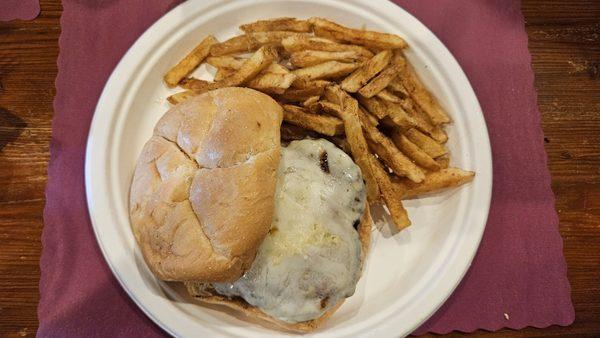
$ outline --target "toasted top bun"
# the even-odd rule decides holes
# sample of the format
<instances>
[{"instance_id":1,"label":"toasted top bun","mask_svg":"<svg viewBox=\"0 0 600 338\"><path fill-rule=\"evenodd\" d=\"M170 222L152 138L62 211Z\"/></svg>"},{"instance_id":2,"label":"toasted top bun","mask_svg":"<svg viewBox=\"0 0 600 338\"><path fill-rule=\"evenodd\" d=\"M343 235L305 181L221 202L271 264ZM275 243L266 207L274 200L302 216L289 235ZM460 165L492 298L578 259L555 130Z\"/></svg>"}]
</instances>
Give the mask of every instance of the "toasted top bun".
<instances>
[{"instance_id":1,"label":"toasted top bun","mask_svg":"<svg viewBox=\"0 0 600 338\"><path fill-rule=\"evenodd\" d=\"M189 294L194 297L202 303L219 305L233 310L251 320L266 327L278 329L286 331L302 333L313 331L324 323L342 304L343 300L319 317L315 319L307 321L295 323L288 323L269 316L258 308L249 304L243 299L239 297L230 298L219 294L214 290L210 284L198 282L186 282L185 284ZM360 223L357 228L361 245L361 267L363 267L370 244L371 238L372 219L370 214L370 210L367 203Z\"/></svg>"},{"instance_id":2,"label":"toasted top bun","mask_svg":"<svg viewBox=\"0 0 600 338\"><path fill-rule=\"evenodd\" d=\"M280 127L282 119L282 109L272 98L255 90L243 88L223 88L194 97L170 109L157 123L153 135L144 147L137 164L130 193L130 215L133 232L146 262L154 274L161 279L171 281L200 281L207 282L230 281L238 279L251 264L261 243L269 230L272 219L277 170L280 156Z\"/></svg>"}]
</instances>

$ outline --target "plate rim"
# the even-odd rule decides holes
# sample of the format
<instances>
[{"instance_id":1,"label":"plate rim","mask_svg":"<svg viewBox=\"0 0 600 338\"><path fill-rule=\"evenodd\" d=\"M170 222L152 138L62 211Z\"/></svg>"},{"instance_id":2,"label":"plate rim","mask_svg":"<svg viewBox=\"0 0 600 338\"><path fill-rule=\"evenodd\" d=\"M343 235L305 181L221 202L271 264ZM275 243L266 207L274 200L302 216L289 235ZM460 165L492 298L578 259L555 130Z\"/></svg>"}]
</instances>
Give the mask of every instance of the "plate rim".
<instances>
[{"instance_id":1,"label":"plate rim","mask_svg":"<svg viewBox=\"0 0 600 338\"><path fill-rule=\"evenodd\" d=\"M232 0L223 1L217 0L206 0L201 3L193 1L184 2L169 11L147 29L126 52L117 65L106 82L95 109L91 123L86 146L85 161L85 184L86 200L92 226L96 240L104 258L114 276L130 298L144 313L166 332L172 335L177 335L177 331L165 323L149 309L144 306L141 299L137 298L118 272L104 244L98 220L94 215L94 203L97 192L94 187L97 175L93 175L95 169L93 165L97 149L109 149L104 146L107 140L98 140L95 136L103 121L107 117L101 113L102 108L114 99L110 84L116 81L119 74L123 73L127 65L137 52L154 39L153 35L158 33L163 26L177 26L168 22L192 6L196 11L200 8L205 10L235 2L249 2L245 0L238 1ZM440 51L449 56L446 61L452 63L452 69L459 78L457 82L466 85L469 101L474 109L473 113L480 123L482 129L479 136L484 136L479 142L478 147L485 148L482 166L488 169L489 174L480 179L487 178L482 187L485 189L482 204L485 209L479 223L484 225L475 228L478 232L472 237L471 249L467 251L468 256L452 284L444 295L435 297L434 306L430 306L430 312L417 319L405 333L410 333L416 329L438 310L453 293L470 267L477 252L486 227L491 200L492 186L492 153L485 118L475 92L461 66L444 44L422 23L410 13L391 1L373 2L368 3L364 0L326 0L325 2L344 5L351 4L370 10L373 15L376 11L376 6L390 13L399 12L405 17L409 18L417 26L416 30L421 30L432 39L427 41L434 44L428 47ZM259 0L264 3L275 2L281 2L281 0ZM295 0L306 2L312 2L312 0ZM125 81L131 81L130 77Z\"/></svg>"}]
</instances>

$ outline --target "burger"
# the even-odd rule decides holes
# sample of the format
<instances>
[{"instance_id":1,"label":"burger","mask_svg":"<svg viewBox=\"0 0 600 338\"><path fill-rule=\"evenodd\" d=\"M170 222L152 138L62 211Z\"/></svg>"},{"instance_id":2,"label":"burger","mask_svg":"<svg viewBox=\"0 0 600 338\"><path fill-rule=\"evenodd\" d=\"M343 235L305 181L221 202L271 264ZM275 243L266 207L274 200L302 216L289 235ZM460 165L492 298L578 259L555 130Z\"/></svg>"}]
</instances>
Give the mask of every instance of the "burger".
<instances>
[{"instance_id":1,"label":"burger","mask_svg":"<svg viewBox=\"0 0 600 338\"><path fill-rule=\"evenodd\" d=\"M145 261L155 276L166 281L184 282L189 294L202 302L224 305L264 323L288 330L305 332L316 328L353 294L361 273L370 240L371 219L367 202L365 185L359 168L347 154L328 140L308 138L281 144L282 107L269 96L251 89L234 87L218 89L191 98L171 108L157 123L152 136L144 146L135 170L130 193L130 214L132 229Z\"/></svg>"}]
</instances>

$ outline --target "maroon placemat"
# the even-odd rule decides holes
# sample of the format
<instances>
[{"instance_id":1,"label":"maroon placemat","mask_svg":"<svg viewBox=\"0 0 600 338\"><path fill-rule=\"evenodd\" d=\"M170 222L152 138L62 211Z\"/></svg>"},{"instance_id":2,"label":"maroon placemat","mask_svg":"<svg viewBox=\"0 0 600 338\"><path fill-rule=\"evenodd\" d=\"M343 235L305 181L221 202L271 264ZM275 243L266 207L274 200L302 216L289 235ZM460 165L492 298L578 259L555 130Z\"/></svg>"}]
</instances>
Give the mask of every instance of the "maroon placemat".
<instances>
[{"instance_id":1,"label":"maroon placemat","mask_svg":"<svg viewBox=\"0 0 600 338\"><path fill-rule=\"evenodd\" d=\"M21 20L31 20L37 17L40 11L40 6L38 0L0 0L0 21L9 21L18 19Z\"/></svg>"},{"instance_id":2,"label":"maroon placemat","mask_svg":"<svg viewBox=\"0 0 600 338\"><path fill-rule=\"evenodd\" d=\"M546 161L530 61L519 1L422 0L397 2L425 23L451 50L469 77L483 108L491 138L494 161L494 184L491 210L484 237L473 265L456 291L446 303L417 333L431 332L470 331L477 329L495 330L503 327L520 328L527 326L543 327L554 324L567 325L574 321L574 316L558 224ZM88 130L96 102L111 71L128 48L140 34L179 1L139 0L85 1L65 0L61 26L59 65L48 182L40 282L39 336L155 336L163 334L128 298L105 264L95 240L89 219L85 201L83 164Z\"/></svg>"}]
</instances>

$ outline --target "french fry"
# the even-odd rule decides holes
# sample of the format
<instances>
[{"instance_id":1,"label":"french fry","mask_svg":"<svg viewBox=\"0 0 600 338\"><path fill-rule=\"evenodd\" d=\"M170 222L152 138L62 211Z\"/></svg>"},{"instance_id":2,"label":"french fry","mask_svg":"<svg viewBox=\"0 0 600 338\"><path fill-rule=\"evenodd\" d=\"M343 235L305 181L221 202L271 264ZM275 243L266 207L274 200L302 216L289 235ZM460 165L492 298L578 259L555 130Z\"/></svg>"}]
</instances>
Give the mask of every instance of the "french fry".
<instances>
[{"instance_id":1,"label":"french fry","mask_svg":"<svg viewBox=\"0 0 600 338\"><path fill-rule=\"evenodd\" d=\"M266 20L260 20L252 23L241 25L239 29L247 33L255 32L278 31L311 32L312 26L308 21L287 17L281 17L283 18L278 18Z\"/></svg>"},{"instance_id":2,"label":"french fry","mask_svg":"<svg viewBox=\"0 0 600 338\"><path fill-rule=\"evenodd\" d=\"M236 70L227 68L218 68L216 73L215 74L214 80L215 82L220 81L232 75L236 72Z\"/></svg>"},{"instance_id":3,"label":"french fry","mask_svg":"<svg viewBox=\"0 0 600 338\"><path fill-rule=\"evenodd\" d=\"M291 53L308 50L334 52L340 52L351 51L359 54L366 58L372 57L373 53L364 47L353 45L340 44L330 40L321 38L295 35L287 37L282 40L282 44L285 50L289 53Z\"/></svg>"},{"instance_id":4,"label":"french fry","mask_svg":"<svg viewBox=\"0 0 600 338\"><path fill-rule=\"evenodd\" d=\"M377 126L379 124L379 120L374 116L363 108L364 107L359 106L359 109L363 115L367 117L369 121L373 126Z\"/></svg>"},{"instance_id":5,"label":"french fry","mask_svg":"<svg viewBox=\"0 0 600 338\"><path fill-rule=\"evenodd\" d=\"M312 114L307 112L301 107L285 104L287 105L283 105L284 110L283 119L289 123L299 126L303 128L315 131L321 134L330 136L339 135L344 133L344 126L342 120L336 117Z\"/></svg>"},{"instance_id":6,"label":"french fry","mask_svg":"<svg viewBox=\"0 0 600 338\"><path fill-rule=\"evenodd\" d=\"M328 139L347 154L351 156L352 156L352 152L349 144L346 138L339 136L332 136L334 137L329 137Z\"/></svg>"},{"instance_id":7,"label":"french fry","mask_svg":"<svg viewBox=\"0 0 600 338\"><path fill-rule=\"evenodd\" d=\"M437 171L428 173L423 181L418 184L402 178L392 179L396 189L402 195L402 199L412 199L424 194L459 186L473 180L475 173L471 171L467 171L457 168L447 168Z\"/></svg>"},{"instance_id":8,"label":"french fry","mask_svg":"<svg viewBox=\"0 0 600 338\"><path fill-rule=\"evenodd\" d=\"M330 79L342 77L352 72L359 67L360 63L344 63L336 61L329 61L320 64L304 68L300 68L293 71L294 74L298 76L309 80L326 79Z\"/></svg>"},{"instance_id":9,"label":"french fry","mask_svg":"<svg viewBox=\"0 0 600 338\"><path fill-rule=\"evenodd\" d=\"M418 165L428 170L435 171L439 170L440 166L435 160L416 145L412 142L397 129L391 134L391 138L394 143L399 149L404 154Z\"/></svg>"},{"instance_id":10,"label":"french fry","mask_svg":"<svg viewBox=\"0 0 600 338\"><path fill-rule=\"evenodd\" d=\"M409 129L415 126L416 122L400 105L392 102L381 100L387 109L388 115L393 124L399 127L404 130Z\"/></svg>"},{"instance_id":11,"label":"french fry","mask_svg":"<svg viewBox=\"0 0 600 338\"><path fill-rule=\"evenodd\" d=\"M223 55L221 56L211 56L206 59L206 63L216 68L225 68L232 69L236 70L240 68L247 59L243 58L236 57L228 55Z\"/></svg>"},{"instance_id":12,"label":"french fry","mask_svg":"<svg viewBox=\"0 0 600 338\"><path fill-rule=\"evenodd\" d=\"M291 73L284 74L270 73L266 72L260 74L248 82L245 86L270 94L283 94L291 85L297 76Z\"/></svg>"},{"instance_id":13,"label":"french fry","mask_svg":"<svg viewBox=\"0 0 600 338\"><path fill-rule=\"evenodd\" d=\"M442 169L448 168L450 163L450 157L446 155L445 155L435 159L435 160Z\"/></svg>"},{"instance_id":14,"label":"french fry","mask_svg":"<svg viewBox=\"0 0 600 338\"><path fill-rule=\"evenodd\" d=\"M434 126L430 133L429 134L433 139L439 143L443 143L447 142L448 138L448 137L444 130L441 126L437 125L439 126Z\"/></svg>"},{"instance_id":15,"label":"french fry","mask_svg":"<svg viewBox=\"0 0 600 338\"><path fill-rule=\"evenodd\" d=\"M180 84L187 89L192 90L196 93L201 93L219 88L243 85L258 74L264 69L268 67L276 59L277 55L275 48L271 46L264 46L259 49L246 61L244 63L239 70L232 75L218 82L211 82L195 79L187 79Z\"/></svg>"},{"instance_id":16,"label":"french fry","mask_svg":"<svg viewBox=\"0 0 600 338\"><path fill-rule=\"evenodd\" d=\"M233 37L223 42L215 44L211 47L210 52L211 56L219 56L237 53L246 53L256 51L261 47L267 45L273 45L277 46L281 44L282 39L291 36L302 35L303 33L280 31L271 31L269 32L259 32L249 33Z\"/></svg>"},{"instance_id":17,"label":"french fry","mask_svg":"<svg viewBox=\"0 0 600 338\"><path fill-rule=\"evenodd\" d=\"M407 47L406 42L399 36L392 34L363 30L353 29L342 26L338 24L322 18L313 17L308 20L314 27L315 35L320 36L331 37L337 40L365 46L368 48L379 49L399 49Z\"/></svg>"},{"instance_id":18,"label":"french fry","mask_svg":"<svg viewBox=\"0 0 600 338\"><path fill-rule=\"evenodd\" d=\"M309 110L309 111L314 112L312 111L311 111L311 107L312 107L319 101L320 97L321 96L315 95L317 96L312 96L307 99L303 102L302 103L303 106Z\"/></svg>"},{"instance_id":19,"label":"french fry","mask_svg":"<svg viewBox=\"0 0 600 338\"><path fill-rule=\"evenodd\" d=\"M331 84L331 82L326 80L310 80L306 78L303 78L299 77L293 82L291 87L295 89L306 89L318 87L318 88L325 89L325 87Z\"/></svg>"},{"instance_id":20,"label":"french fry","mask_svg":"<svg viewBox=\"0 0 600 338\"><path fill-rule=\"evenodd\" d=\"M402 101L402 99L394 94L390 91L386 89L383 89L376 94L376 96L386 101L396 103L401 103Z\"/></svg>"},{"instance_id":21,"label":"french fry","mask_svg":"<svg viewBox=\"0 0 600 338\"><path fill-rule=\"evenodd\" d=\"M309 87L301 89L291 88L288 89L281 94L276 97L280 100L287 102L302 102L313 96L321 96L324 91L324 87L315 86L313 87Z\"/></svg>"},{"instance_id":22,"label":"french fry","mask_svg":"<svg viewBox=\"0 0 600 338\"><path fill-rule=\"evenodd\" d=\"M281 130L280 132L282 141L287 141L300 140L308 138L318 138L320 135L317 133L312 131L293 124L288 123L284 121L281 126Z\"/></svg>"},{"instance_id":23,"label":"french fry","mask_svg":"<svg viewBox=\"0 0 600 338\"><path fill-rule=\"evenodd\" d=\"M412 142L416 145L431 157L436 158L447 154L447 149L438 143L433 139L419 131L413 128L406 131L405 136Z\"/></svg>"},{"instance_id":24,"label":"french fry","mask_svg":"<svg viewBox=\"0 0 600 338\"><path fill-rule=\"evenodd\" d=\"M372 167L383 199L386 205L396 229L399 231L411 225L411 221L409 220L407 212L403 205L397 190L398 188L393 185L388 174L381 163L373 156L368 156Z\"/></svg>"},{"instance_id":25,"label":"french fry","mask_svg":"<svg viewBox=\"0 0 600 338\"><path fill-rule=\"evenodd\" d=\"M263 70L263 73L280 74L291 74L291 72L285 67L277 63L272 63L272 64L267 67L267 68Z\"/></svg>"},{"instance_id":26,"label":"french fry","mask_svg":"<svg viewBox=\"0 0 600 338\"><path fill-rule=\"evenodd\" d=\"M391 50L386 50L377 54L372 58L365 62L350 75L341 82L341 88L346 91L351 93L355 93L371 79L381 71L389 64L392 54Z\"/></svg>"},{"instance_id":27,"label":"french fry","mask_svg":"<svg viewBox=\"0 0 600 338\"><path fill-rule=\"evenodd\" d=\"M165 74L164 79L165 83L170 87L174 87L182 80L190 74L193 70L197 68L208 55L212 46L219 42L210 34L196 46L192 51Z\"/></svg>"},{"instance_id":28,"label":"french fry","mask_svg":"<svg viewBox=\"0 0 600 338\"><path fill-rule=\"evenodd\" d=\"M402 83L402 81L396 76L389 84L387 88L390 91L397 96L401 97L399 98L405 99L409 97L410 95L407 90Z\"/></svg>"},{"instance_id":29,"label":"french fry","mask_svg":"<svg viewBox=\"0 0 600 338\"><path fill-rule=\"evenodd\" d=\"M388 114L388 109L384 102L380 99L376 97L369 98L363 97L359 95L358 98L360 104L364 106L366 110L375 116L379 119L385 118Z\"/></svg>"},{"instance_id":30,"label":"french fry","mask_svg":"<svg viewBox=\"0 0 600 338\"><path fill-rule=\"evenodd\" d=\"M431 133L434 128L430 121L428 116L417 107L414 106L410 98L406 98L401 100L400 105L413 120L416 127L420 130L428 134Z\"/></svg>"},{"instance_id":31,"label":"french fry","mask_svg":"<svg viewBox=\"0 0 600 338\"><path fill-rule=\"evenodd\" d=\"M425 176L422 170L419 168L396 147L390 139L379 131L375 126L371 125L367 117L361 115L360 118L369 146L398 176L405 176L417 183L422 181Z\"/></svg>"},{"instance_id":32,"label":"french fry","mask_svg":"<svg viewBox=\"0 0 600 338\"><path fill-rule=\"evenodd\" d=\"M369 159L370 156L367 143L363 133L359 115L359 109L358 102L343 91L337 85L328 87L331 96L339 98L340 104L342 109L340 110L344 124L345 135L348 142L355 162L360 168L364 179L366 183L367 197L370 202L374 202L379 200L380 194L378 186Z\"/></svg>"},{"instance_id":33,"label":"french fry","mask_svg":"<svg viewBox=\"0 0 600 338\"><path fill-rule=\"evenodd\" d=\"M363 96L369 98L374 96L379 93L387 87L393 79L397 76L400 66L394 63L390 65L374 78L366 85L359 90L358 93Z\"/></svg>"},{"instance_id":34,"label":"french fry","mask_svg":"<svg viewBox=\"0 0 600 338\"><path fill-rule=\"evenodd\" d=\"M410 65L406 61L403 66L400 70L399 78L404 86L410 94L413 99L424 111L430 118L431 122L435 125L451 122L450 118L437 101L424 86ZM404 59L400 51L397 51L395 55L395 59Z\"/></svg>"},{"instance_id":35,"label":"french fry","mask_svg":"<svg viewBox=\"0 0 600 338\"><path fill-rule=\"evenodd\" d=\"M343 114L341 111L341 106L337 104L327 101L318 101L313 105L313 109L318 112L323 112L329 115L335 116L339 118L342 118Z\"/></svg>"},{"instance_id":36,"label":"french fry","mask_svg":"<svg viewBox=\"0 0 600 338\"><path fill-rule=\"evenodd\" d=\"M167 98L168 102L174 105L175 105L182 102L195 95L192 91L184 91L172 95L168 97Z\"/></svg>"},{"instance_id":37,"label":"french fry","mask_svg":"<svg viewBox=\"0 0 600 338\"><path fill-rule=\"evenodd\" d=\"M334 52L322 51L306 50L292 53L290 57L290 63L296 67L309 67L329 61L336 61L350 63L360 61L365 59L365 57L356 51L348 51Z\"/></svg>"}]
</instances>

